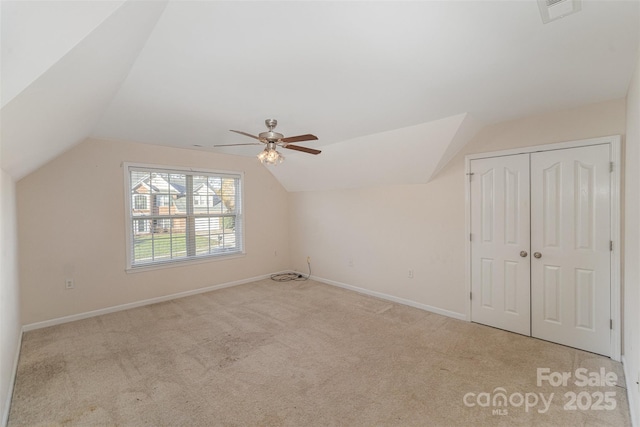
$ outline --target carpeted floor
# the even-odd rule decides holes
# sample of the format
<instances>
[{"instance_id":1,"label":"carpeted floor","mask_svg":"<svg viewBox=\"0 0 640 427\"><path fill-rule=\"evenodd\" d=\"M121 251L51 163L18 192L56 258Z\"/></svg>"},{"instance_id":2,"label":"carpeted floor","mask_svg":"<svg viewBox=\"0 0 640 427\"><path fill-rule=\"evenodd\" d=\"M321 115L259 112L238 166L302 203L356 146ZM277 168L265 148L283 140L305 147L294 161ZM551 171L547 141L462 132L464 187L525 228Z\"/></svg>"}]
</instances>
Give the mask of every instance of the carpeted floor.
<instances>
[{"instance_id":1,"label":"carpeted floor","mask_svg":"<svg viewBox=\"0 0 640 427\"><path fill-rule=\"evenodd\" d=\"M8 425L253 426L416 426L489 425L630 426L624 379L620 364L593 354L475 324L460 321L311 281L278 283L267 280L25 333ZM552 380L563 371L571 374L566 386L553 387L547 380L537 385L537 368L548 368ZM616 386L601 386L600 373L618 377ZM584 373L592 378L592 384L574 384Z\"/></svg>"}]
</instances>

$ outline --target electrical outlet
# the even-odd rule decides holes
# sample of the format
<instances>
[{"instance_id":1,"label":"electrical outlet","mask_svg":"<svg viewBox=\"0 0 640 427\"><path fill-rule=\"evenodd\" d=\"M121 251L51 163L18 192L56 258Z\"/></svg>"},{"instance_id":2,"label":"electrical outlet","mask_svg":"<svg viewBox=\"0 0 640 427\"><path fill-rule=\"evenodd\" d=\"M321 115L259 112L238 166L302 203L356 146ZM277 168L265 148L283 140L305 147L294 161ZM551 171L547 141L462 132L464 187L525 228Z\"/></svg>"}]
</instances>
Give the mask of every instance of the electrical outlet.
<instances>
[{"instance_id":1,"label":"electrical outlet","mask_svg":"<svg viewBox=\"0 0 640 427\"><path fill-rule=\"evenodd\" d=\"M408 272L408 278L414 278L414 271L413 269L409 269Z\"/></svg>"},{"instance_id":2,"label":"electrical outlet","mask_svg":"<svg viewBox=\"0 0 640 427\"><path fill-rule=\"evenodd\" d=\"M74 289L75 287L74 280L69 278L65 280L65 289Z\"/></svg>"}]
</instances>

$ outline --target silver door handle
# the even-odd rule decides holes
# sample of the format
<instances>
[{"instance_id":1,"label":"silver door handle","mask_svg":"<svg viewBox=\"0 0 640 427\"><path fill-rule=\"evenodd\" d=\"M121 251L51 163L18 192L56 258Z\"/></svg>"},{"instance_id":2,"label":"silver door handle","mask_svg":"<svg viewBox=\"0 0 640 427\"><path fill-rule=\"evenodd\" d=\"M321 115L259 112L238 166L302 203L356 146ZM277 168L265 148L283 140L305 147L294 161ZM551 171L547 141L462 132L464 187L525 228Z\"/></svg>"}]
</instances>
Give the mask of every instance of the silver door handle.
<instances>
[{"instance_id":1,"label":"silver door handle","mask_svg":"<svg viewBox=\"0 0 640 427\"><path fill-rule=\"evenodd\" d=\"M528 253L525 251L521 251L520 254L521 257L527 257Z\"/></svg>"},{"instance_id":2,"label":"silver door handle","mask_svg":"<svg viewBox=\"0 0 640 427\"><path fill-rule=\"evenodd\" d=\"M534 257L539 259L540 257L541 259L542 255L540 252L535 252L533 255Z\"/></svg>"}]
</instances>

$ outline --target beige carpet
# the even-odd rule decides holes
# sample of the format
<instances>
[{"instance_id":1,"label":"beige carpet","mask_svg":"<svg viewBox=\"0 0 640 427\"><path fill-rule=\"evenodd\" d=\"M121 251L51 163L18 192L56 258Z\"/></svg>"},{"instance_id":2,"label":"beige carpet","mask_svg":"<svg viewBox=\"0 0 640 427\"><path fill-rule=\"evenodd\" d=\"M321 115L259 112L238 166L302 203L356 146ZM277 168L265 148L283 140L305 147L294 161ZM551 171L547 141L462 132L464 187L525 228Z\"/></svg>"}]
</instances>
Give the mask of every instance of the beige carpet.
<instances>
[{"instance_id":1,"label":"beige carpet","mask_svg":"<svg viewBox=\"0 0 640 427\"><path fill-rule=\"evenodd\" d=\"M254 426L330 426L573 425L630 426L622 366L607 358L479 325L460 321L311 281L279 283L266 280L253 283L25 333L10 416L9 425ZM618 376L617 386L574 386L576 369L584 367L588 373L613 372ZM567 386L536 385L536 368L573 374ZM492 404L500 386L507 397L506 407ZM571 403L571 392L576 394L575 410L563 407ZM546 410L541 398L551 402Z\"/></svg>"}]
</instances>

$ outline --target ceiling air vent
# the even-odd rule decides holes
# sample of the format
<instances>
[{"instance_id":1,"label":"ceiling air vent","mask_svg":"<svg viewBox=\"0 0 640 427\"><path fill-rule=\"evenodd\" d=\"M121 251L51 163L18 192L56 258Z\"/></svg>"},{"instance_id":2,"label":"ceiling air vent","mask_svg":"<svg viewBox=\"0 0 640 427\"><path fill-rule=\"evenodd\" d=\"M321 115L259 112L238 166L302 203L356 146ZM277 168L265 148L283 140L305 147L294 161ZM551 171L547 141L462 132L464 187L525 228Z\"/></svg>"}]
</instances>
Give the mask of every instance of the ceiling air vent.
<instances>
[{"instance_id":1,"label":"ceiling air vent","mask_svg":"<svg viewBox=\"0 0 640 427\"><path fill-rule=\"evenodd\" d=\"M550 22L580 11L582 7L581 0L538 0L538 4L543 22L545 24Z\"/></svg>"}]
</instances>

